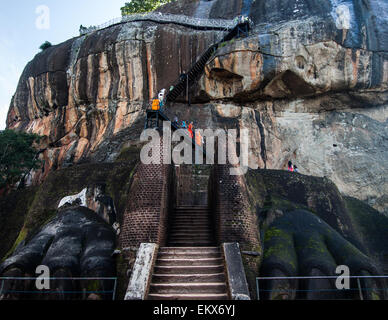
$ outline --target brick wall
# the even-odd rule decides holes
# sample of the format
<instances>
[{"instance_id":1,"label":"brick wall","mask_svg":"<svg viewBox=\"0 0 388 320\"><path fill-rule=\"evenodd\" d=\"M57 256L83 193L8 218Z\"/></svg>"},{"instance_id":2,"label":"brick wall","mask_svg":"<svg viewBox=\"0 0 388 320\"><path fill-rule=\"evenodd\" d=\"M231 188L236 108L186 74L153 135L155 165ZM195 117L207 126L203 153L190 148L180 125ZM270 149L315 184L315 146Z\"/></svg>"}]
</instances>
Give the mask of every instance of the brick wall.
<instances>
[{"instance_id":1,"label":"brick wall","mask_svg":"<svg viewBox=\"0 0 388 320\"><path fill-rule=\"evenodd\" d=\"M120 236L120 243L122 248L137 247L143 242L157 243L161 246L165 245L167 233L168 215L170 205L172 174L172 165L152 164L147 165L140 163L135 174L133 182L130 191L130 201L124 214L123 223ZM160 151L163 147L163 142L161 138ZM162 158L162 151L160 153Z\"/></svg>"},{"instance_id":2,"label":"brick wall","mask_svg":"<svg viewBox=\"0 0 388 320\"><path fill-rule=\"evenodd\" d=\"M219 243L230 242L239 242L242 249L249 250L256 248L259 244L259 238L256 214L250 210L245 181L244 176L234 176L230 175L230 165L214 165L213 171L210 179L209 188L209 193L210 207L213 213L217 239Z\"/></svg>"}]
</instances>

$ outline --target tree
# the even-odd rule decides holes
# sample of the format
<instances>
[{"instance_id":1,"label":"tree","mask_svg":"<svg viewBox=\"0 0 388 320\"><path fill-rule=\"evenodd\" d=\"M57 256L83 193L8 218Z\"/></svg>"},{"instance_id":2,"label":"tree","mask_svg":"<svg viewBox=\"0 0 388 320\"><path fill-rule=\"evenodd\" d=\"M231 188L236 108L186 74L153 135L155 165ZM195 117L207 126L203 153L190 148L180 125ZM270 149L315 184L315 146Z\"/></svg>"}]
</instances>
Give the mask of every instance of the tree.
<instances>
[{"instance_id":1,"label":"tree","mask_svg":"<svg viewBox=\"0 0 388 320\"><path fill-rule=\"evenodd\" d=\"M124 6L121 9L122 16L124 16L137 13L146 13L154 10L160 6L170 2L173 0L131 0L130 2L126 2Z\"/></svg>"},{"instance_id":2,"label":"tree","mask_svg":"<svg viewBox=\"0 0 388 320\"><path fill-rule=\"evenodd\" d=\"M18 132L6 129L6 130L0 132L0 188L14 185L29 172L33 169L39 168L40 162L38 158L38 151L36 148L36 144L40 141L41 137L35 134L30 134L23 132Z\"/></svg>"},{"instance_id":3,"label":"tree","mask_svg":"<svg viewBox=\"0 0 388 320\"><path fill-rule=\"evenodd\" d=\"M51 47L52 47L52 45L49 41L45 41L40 47L41 50L43 51Z\"/></svg>"}]
</instances>

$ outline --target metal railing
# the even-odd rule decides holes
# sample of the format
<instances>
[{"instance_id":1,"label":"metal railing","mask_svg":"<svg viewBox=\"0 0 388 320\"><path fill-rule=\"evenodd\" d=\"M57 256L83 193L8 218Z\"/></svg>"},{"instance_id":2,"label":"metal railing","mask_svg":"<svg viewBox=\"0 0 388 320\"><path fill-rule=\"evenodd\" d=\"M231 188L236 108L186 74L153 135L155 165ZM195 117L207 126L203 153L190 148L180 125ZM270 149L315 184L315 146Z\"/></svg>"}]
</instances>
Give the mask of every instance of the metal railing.
<instances>
[{"instance_id":1,"label":"metal railing","mask_svg":"<svg viewBox=\"0 0 388 320\"><path fill-rule=\"evenodd\" d=\"M113 25L130 22L145 21L150 21L166 23L174 23L179 24L186 25L198 28L221 29L221 30L228 29L233 29L236 25L236 20L216 19L208 19L191 17L183 15L167 14L156 12L150 12L152 13L140 14L134 14L116 18L109 21L103 24L83 29L80 35L85 35L99 30L104 29Z\"/></svg>"},{"instance_id":2,"label":"metal railing","mask_svg":"<svg viewBox=\"0 0 388 320\"><path fill-rule=\"evenodd\" d=\"M339 289L335 288L327 289L329 288L321 289L307 289L295 288L287 289L283 288L277 289L268 289L260 288L259 281L282 280L303 280L326 279L338 279L339 276L306 276L284 277L256 277L256 287L257 299L260 300L260 293L271 292L294 292L295 294L300 293L316 292L317 293L342 293L358 291L360 301L361 300L366 300L364 294L366 292L375 291L379 291L386 295L388 294L388 287L380 288L366 288L361 286L361 279L379 279L381 280L388 279L388 275L380 275L378 276L350 276L347 278L356 280L357 286L350 287L349 289Z\"/></svg>"},{"instance_id":3,"label":"metal railing","mask_svg":"<svg viewBox=\"0 0 388 320\"><path fill-rule=\"evenodd\" d=\"M51 277L47 278L41 277L0 277L0 301L2 296L12 294L16 295L23 294L33 295L44 294L92 294L92 293L96 294L111 295L114 301L116 297L117 283L117 277ZM113 286L112 290L54 290L46 289L38 290L40 289L28 290L14 290L4 289L6 281L35 281L38 280L49 280L80 281L113 281Z\"/></svg>"}]
</instances>

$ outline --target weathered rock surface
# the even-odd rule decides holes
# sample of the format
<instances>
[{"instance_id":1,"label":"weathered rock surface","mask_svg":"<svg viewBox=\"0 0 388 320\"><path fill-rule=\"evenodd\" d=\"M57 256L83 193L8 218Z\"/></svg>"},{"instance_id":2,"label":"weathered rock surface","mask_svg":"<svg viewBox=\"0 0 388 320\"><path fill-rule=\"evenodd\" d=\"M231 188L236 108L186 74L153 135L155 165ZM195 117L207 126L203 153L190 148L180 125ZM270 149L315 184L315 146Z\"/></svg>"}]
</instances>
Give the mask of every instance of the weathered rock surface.
<instances>
[{"instance_id":1,"label":"weathered rock surface","mask_svg":"<svg viewBox=\"0 0 388 320\"><path fill-rule=\"evenodd\" d=\"M215 0L211 1L180 1L165 6L158 11L199 17L231 19L241 13L250 15L256 26L249 37L223 44L206 66L204 74L192 92L195 105L189 109L184 105L176 105L171 108L184 119L197 120L197 127L245 127L251 129L252 166L255 161L260 168L283 169L288 160L295 162L303 173L328 177L337 184L341 192L366 201L382 212L388 209L387 149L388 23L388 6L385 1L375 0L320 1L306 0L284 1ZM85 161L113 161L121 148L129 140L136 141L143 126L144 112L149 102L161 88L168 88L221 33L217 31L202 31L172 24L160 24L148 22L134 22L113 26L82 37L75 38L37 55L27 66L21 78L8 115L8 127L47 135L44 147L45 171L34 174L33 181L43 180L50 170Z\"/></svg>"}]
</instances>

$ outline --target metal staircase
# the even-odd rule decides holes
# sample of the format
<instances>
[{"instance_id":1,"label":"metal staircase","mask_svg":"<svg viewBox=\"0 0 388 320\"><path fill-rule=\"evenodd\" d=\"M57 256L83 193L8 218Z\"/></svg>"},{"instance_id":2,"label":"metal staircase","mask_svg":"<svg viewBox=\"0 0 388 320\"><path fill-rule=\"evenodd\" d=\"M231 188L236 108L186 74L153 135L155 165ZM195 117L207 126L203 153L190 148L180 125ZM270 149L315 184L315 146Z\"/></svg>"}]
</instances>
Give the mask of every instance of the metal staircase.
<instances>
[{"instance_id":1,"label":"metal staircase","mask_svg":"<svg viewBox=\"0 0 388 320\"><path fill-rule=\"evenodd\" d=\"M182 78L177 81L173 89L167 95L167 102L171 102L175 101L177 97L183 93L187 88L192 86L201 74L203 73L205 65L216 51L221 43L232 40L233 38L238 37L242 34L247 34L250 29L250 22L246 22L241 24L237 24L222 40L210 46L191 67L185 78ZM224 30L228 31L229 29ZM187 81L189 82L187 85Z\"/></svg>"},{"instance_id":2,"label":"metal staircase","mask_svg":"<svg viewBox=\"0 0 388 320\"><path fill-rule=\"evenodd\" d=\"M229 33L218 42L210 46L189 69L185 76L178 79L173 86L173 89L168 92L166 98L166 103L174 102L181 94L189 89L203 72L206 64L217 50L220 44L224 42L229 41L236 37L240 37L240 35L247 35L251 27L250 22L238 23L234 28L226 26L224 30L225 32L229 31ZM160 121L170 121L166 114L160 110L157 111L153 110L147 110L147 115L145 125L145 129L150 128L160 128ZM173 126L172 130L178 129Z\"/></svg>"}]
</instances>

